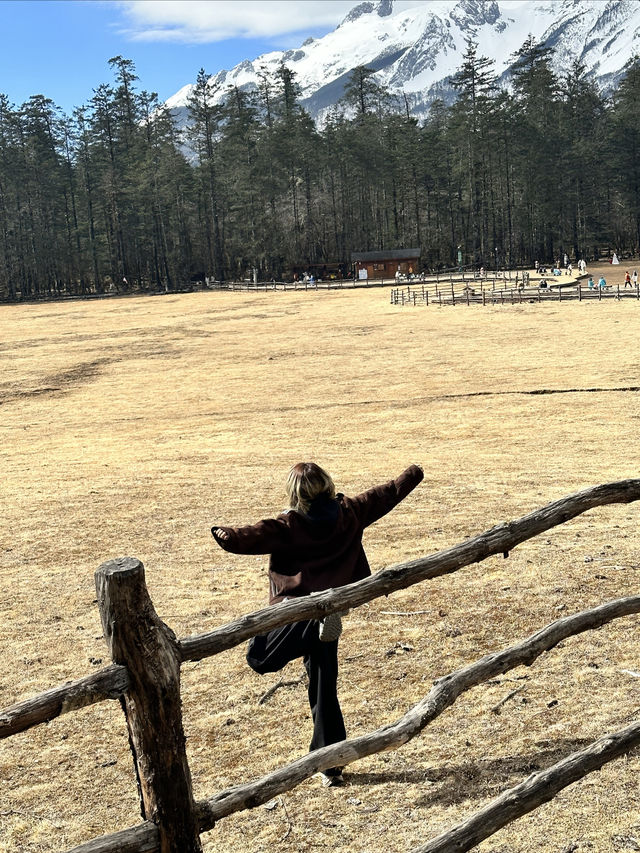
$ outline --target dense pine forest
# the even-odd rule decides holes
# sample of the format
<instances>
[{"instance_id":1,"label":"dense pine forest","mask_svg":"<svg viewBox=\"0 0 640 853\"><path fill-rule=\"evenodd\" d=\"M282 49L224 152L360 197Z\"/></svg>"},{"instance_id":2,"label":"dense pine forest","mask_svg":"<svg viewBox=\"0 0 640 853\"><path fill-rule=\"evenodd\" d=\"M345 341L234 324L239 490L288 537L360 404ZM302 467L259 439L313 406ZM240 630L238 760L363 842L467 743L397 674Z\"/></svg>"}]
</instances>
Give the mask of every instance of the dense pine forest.
<instances>
[{"instance_id":1,"label":"dense pine forest","mask_svg":"<svg viewBox=\"0 0 640 853\"><path fill-rule=\"evenodd\" d=\"M207 276L220 280L245 278L256 268L260 280L291 279L296 272L350 274L351 251L420 246L424 268L453 266L460 250L464 263L494 268L550 261L562 254L590 258L605 252L636 253L640 243L640 60L634 59L616 90L604 98L578 63L564 78L553 74L549 53L529 40L516 55L511 90L498 89L492 65L470 43L453 83L458 95L452 106L437 100L423 124L375 82L372 70L360 66L352 74L342 102L319 128L300 105L294 73L284 64L273 77L263 73L256 93L231 90L222 105L216 104L204 70L200 72L189 103L190 130L182 137L155 94L137 90L134 63L119 56L110 60L113 82L97 86L90 102L66 116L42 94L17 107L0 94L0 299L9 300L127 290L174 290Z\"/></svg>"}]
</instances>

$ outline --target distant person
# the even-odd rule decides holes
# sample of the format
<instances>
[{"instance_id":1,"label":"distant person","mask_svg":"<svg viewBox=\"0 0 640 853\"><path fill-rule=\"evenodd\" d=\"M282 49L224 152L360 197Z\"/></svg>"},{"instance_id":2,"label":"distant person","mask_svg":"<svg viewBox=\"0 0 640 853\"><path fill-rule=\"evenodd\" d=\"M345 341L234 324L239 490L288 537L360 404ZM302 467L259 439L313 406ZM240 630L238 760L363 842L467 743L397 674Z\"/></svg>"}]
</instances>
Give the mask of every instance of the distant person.
<instances>
[{"instance_id":1,"label":"distant person","mask_svg":"<svg viewBox=\"0 0 640 853\"><path fill-rule=\"evenodd\" d=\"M261 521L254 525L236 528L213 526L212 533L218 545L228 552L239 554L269 554L270 604L345 585L368 577L371 573L362 544L363 531L402 501L424 479L422 468L413 464L395 479L350 498L336 491L332 477L314 462L301 462L292 467L287 478L286 491L290 507L275 518ZM346 739L346 732L337 694L338 660L338 639L342 631L341 615L334 612L321 621L306 620L282 626L250 640L247 653L247 662L257 673L277 672L294 659L302 657L309 677L308 695L313 721L313 734L309 751ZM321 774L323 785L340 784L342 768L336 767Z\"/></svg>"},{"instance_id":2,"label":"distant person","mask_svg":"<svg viewBox=\"0 0 640 853\"><path fill-rule=\"evenodd\" d=\"M592 276L590 275L588 279L588 287L589 289L593 289L595 285L594 284L594 280Z\"/></svg>"},{"instance_id":3,"label":"distant person","mask_svg":"<svg viewBox=\"0 0 640 853\"><path fill-rule=\"evenodd\" d=\"M632 284L634 288L637 288L638 282L638 274L637 270L634 269L633 273L632 274Z\"/></svg>"},{"instance_id":4,"label":"distant person","mask_svg":"<svg viewBox=\"0 0 640 853\"><path fill-rule=\"evenodd\" d=\"M604 275L601 275L599 279L598 286L601 290L605 289L607 285L606 282Z\"/></svg>"},{"instance_id":5,"label":"distant person","mask_svg":"<svg viewBox=\"0 0 640 853\"><path fill-rule=\"evenodd\" d=\"M627 270L625 273L624 284L625 290L627 286L632 287L631 276L629 271Z\"/></svg>"}]
</instances>

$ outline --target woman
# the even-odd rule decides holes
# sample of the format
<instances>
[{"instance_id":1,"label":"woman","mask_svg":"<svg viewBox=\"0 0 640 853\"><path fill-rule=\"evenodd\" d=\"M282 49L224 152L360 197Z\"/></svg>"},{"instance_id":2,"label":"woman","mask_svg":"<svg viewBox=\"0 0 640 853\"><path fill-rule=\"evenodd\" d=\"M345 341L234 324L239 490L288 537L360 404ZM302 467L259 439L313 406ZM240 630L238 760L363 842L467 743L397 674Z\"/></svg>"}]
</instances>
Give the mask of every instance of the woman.
<instances>
[{"instance_id":1,"label":"woman","mask_svg":"<svg viewBox=\"0 0 640 853\"><path fill-rule=\"evenodd\" d=\"M390 511L414 489L424 476L420 466L410 466L397 478L351 498L336 492L332 477L314 462L295 464L288 474L286 489L290 508L273 519L266 519L246 528L212 527L212 533L217 543L227 551L240 554L269 554L270 604L353 583L368 576L371 572L362 544L363 530ZM247 655L248 664L259 674L278 671L295 658L302 657L309 677L308 694L314 729L309 751L346 739L346 732L337 694L338 659L337 654L338 639L342 629L340 615L336 613L322 621L308 620L283 626L250 640ZM333 768L322 775L325 786L341 782L341 768Z\"/></svg>"}]
</instances>

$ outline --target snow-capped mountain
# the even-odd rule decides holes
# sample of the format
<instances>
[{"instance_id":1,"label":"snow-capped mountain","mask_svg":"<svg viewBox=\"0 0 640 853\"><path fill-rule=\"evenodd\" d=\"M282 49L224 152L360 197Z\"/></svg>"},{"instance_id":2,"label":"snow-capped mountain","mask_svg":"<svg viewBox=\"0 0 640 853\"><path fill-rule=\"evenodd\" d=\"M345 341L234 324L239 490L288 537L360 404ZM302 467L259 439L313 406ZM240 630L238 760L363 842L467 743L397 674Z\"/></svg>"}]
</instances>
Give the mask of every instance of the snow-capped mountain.
<instances>
[{"instance_id":1,"label":"snow-capped mountain","mask_svg":"<svg viewBox=\"0 0 640 853\"><path fill-rule=\"evenodd\" d=\"M619 79L628 60L640 50L640 0L431 0L395 8L393 0L367 0L354 7L335 30L320 39L308 38L298 49L271 52L213 75L209 81L221 100L229 88L255 89L261 69L272 75L283 62L295 73L302 104L318 122L341 97L353 67L363 65L376 71L376 79L398 95L405 95L413 113L422 118L435 98L451 95L447 80L460 67L469 39L478 44L478 55L494 59L496 73L507 79L513 53L523 45L529 35L552 50L555 71L566 71L577 58L584 63L590 74L605 90ZM193 84L184 87L166 102L180 126L187 122L186 102Z\"/></svg>"}]
</instances>

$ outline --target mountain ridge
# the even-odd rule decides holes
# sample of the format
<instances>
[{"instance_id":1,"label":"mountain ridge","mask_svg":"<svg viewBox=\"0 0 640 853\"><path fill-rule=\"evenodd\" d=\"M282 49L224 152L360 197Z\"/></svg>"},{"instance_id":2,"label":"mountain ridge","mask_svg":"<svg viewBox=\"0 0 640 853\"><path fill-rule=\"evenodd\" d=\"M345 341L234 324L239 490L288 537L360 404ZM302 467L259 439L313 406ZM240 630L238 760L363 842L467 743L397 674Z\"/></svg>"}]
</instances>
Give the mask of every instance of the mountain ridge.
<instances>
[{"instance_id":1,"label":"mountain ridge","mask_svg":"<svg viewBox=\"0 0 640 853\"><path fill-rule=\"evenodd\" d=\"M397 96L405 97L413 115L423 120L435 98L454 99L448 80L460 67L468 41L477 43L477 53L494 61L496 74L505 83L509 78L512 54L520 48L531 34L535 41L553 51L552 66L557 73L565 73L576 59L584 64L588 73L605 91L616 84L634 53L634 39L640 39L640 2L636 0L434 0L399 10L393 0L365 0L352 8L335 29L321 38L307 38L298 48L267 53L210 76L214 100L221 101L234 85L243 90L257 89L258 73L274 74L283 62L296 74L301 104L319 124L340 99L353 68L362 64L375 70L375 79ZM194 84L188 84L165 102L180 127L188 123L187 101Z\"/></svg>"}]
</instances>

